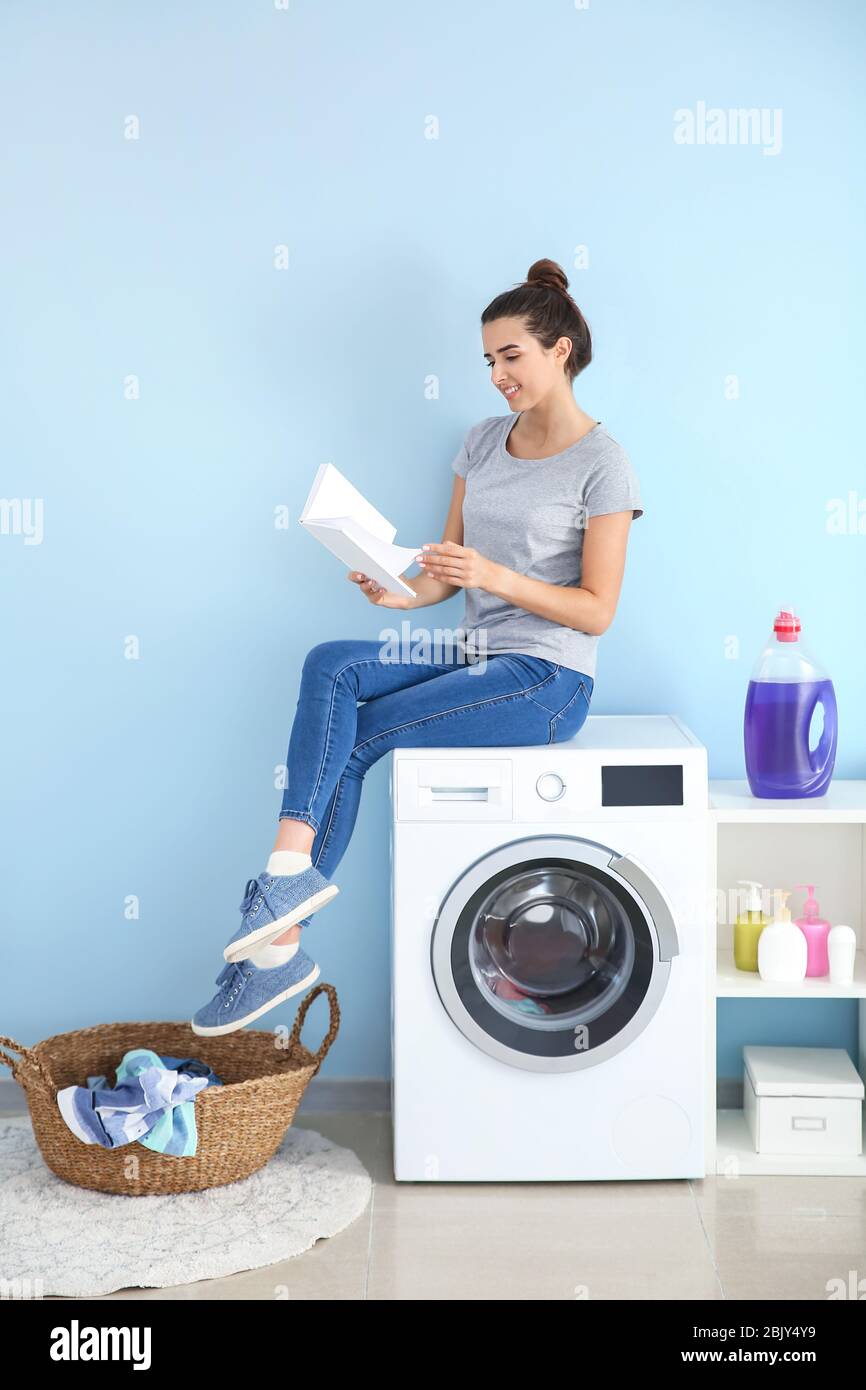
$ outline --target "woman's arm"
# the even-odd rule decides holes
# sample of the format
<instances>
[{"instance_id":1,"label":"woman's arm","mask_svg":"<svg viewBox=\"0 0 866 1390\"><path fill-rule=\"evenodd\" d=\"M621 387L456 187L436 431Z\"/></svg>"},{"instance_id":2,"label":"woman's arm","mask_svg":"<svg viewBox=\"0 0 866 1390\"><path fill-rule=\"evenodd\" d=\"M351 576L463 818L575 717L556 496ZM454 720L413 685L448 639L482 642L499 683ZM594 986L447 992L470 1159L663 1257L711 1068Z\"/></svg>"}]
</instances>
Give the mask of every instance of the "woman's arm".
<instances>
[{"instance_id":1,"label":"woman's arm","mask_svg":"<svg viewBox=\"0 0 866 1390\"><path fill-rule=\"evenodd\" d=\"M417 596L414 600L406 596L408 609L413 609L442 602L457 592L461 586L435 577L428 573L424 573L412 578L407 578L405 574L399 576L415 590ZM463 538L463 503L465 492L465 479L459 475L455 475L451 502L445 525L442 544L452 543L462 546Z\"/></svg>"},{"instance_id":2,"label":"woman's arm","mask_svg":"<svg viewBox=\"0 0 866 1390\"><path fill-rule=\"evenodd\" d=\"M462 547L462 542L448 541L428 547L425 568L433 581L448 586L448 594L454 592L454 587L475 587L483 589L513 605L565 626L600 636L613 620L621 588L632 510L594 516L588 520L584 535L581 586L563 586L525 577L482 556L475 549Z\"/></svg>"},{"instance_id":3,"label":"woman's arm","mask_svg":"<svg viewBox=\"0 0 866 1390\"><path fill-rule=\"evenodd\" d=\"M414 598L402 592L387 591L361 572L348 572L347 578L358 585L370 602L377 606L403 610L413 609L441 602L458 592L460 586L423 573L409 579L405 571L400 577L416 591ZM465 480L461 475L455 475L451 504L446 521L442 543L462 545L463 537L463 503L465 492Z\"/></svg>"}]
</instances>

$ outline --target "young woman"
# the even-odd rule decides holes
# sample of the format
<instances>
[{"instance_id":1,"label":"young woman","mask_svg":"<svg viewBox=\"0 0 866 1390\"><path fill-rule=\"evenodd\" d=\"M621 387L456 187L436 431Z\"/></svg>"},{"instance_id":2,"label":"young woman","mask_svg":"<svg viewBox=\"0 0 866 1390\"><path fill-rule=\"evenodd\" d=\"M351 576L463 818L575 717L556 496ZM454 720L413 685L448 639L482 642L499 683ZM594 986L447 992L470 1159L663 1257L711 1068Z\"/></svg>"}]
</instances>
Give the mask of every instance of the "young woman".
<instances>
[{"instance_id":1,"label":"young woman","mask_svg":"<svg viewBox=\"0 0 866 1390\"><path fill-rule=\"evenodd\" d=\"M327 877L342 859L355 823L365 772L396 746L509 746L559 743L572 737L586 720L594 685L597 641L614 618L623 576L630 523L643 513L637 478L625 450L573 399L572 382L591 360L591 335L560 267L546 258L532 265L525 283L496 297L481 316L484 353L493 385L508 403L508 414L487 417L469 429L452 466L456 475L443 540L422 547L422 575L409 581L416 597L385 590L362 573L348 574L369 602L387 609L414 609L440 603L463 588L466 599L461 635L443 660L389 659L377 640L334 639L314 646L305 659L287 757L288 776L273 849L264 872L247 883L240 926L226 947L216 995L190 1021L195 1033L213 1036L238 1029L314 982L320 969L299 945L300 928L340 890Z\"/></svg>"}]
</instances>

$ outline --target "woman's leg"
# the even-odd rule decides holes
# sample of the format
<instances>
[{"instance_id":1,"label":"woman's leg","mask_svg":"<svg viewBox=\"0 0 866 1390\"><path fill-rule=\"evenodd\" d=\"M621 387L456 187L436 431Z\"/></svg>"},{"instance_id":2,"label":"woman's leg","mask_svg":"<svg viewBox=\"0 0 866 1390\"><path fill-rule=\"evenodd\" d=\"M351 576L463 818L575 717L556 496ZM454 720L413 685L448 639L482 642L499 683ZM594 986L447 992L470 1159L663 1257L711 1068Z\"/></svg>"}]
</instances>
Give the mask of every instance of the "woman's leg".
<instances>
[{"instance_id":1,"label":"woman's leg","mask_svg":"<svg viewBox=\"0 0 866 1390\"><path fill-rule=\"evenodd\" d=\"M371 699L357 711L354 743L315 836L311 851L313 862L325 875L330 874L342 858L355 825L365 772L382 756L396 747L502 746L548 744L572 737L586 720L594 683L593 678L538 658L506 654L488 657L483 666L460 666L421 683ZM288 931L284 940L294 940L309 918Z\"/></svg>"},{"instance_id":2,"label":"woman's leg","mask_svg":"<svg viewBox=\"0 0 866 1390\"><path fill-rule=\"evenodd\" d=\"M388 657L386 643L370 640L339 639L319 644L309 651L303 665L296 713L291 732L287 760L287 781L273 850L289 850L311 855L312 862L325 873L320 861L336 806L342 812L341 777L355 742L358 703L429 680L462 664L459 658L431 661L414 659L402 661ZM271 942L274 947L289 944L297 939L307 919Z\"/></svg>"},{"instance_id":3,"label":"woman's leg","mask_svg":"<svg viewBox=\"0 0 866 1390\"><path fill-rule=\"evenodd\" d=\"M296 713L291 732L287 758L288 777L279 816L302 822L318 832L335 788L354 746L359 701L367 701L431 679L461 666L457 660L433 661L397 661L383 656L384 645L381 641L344 639L319 643L308 652L303 665Z\"/></svg>"}]
</instances>

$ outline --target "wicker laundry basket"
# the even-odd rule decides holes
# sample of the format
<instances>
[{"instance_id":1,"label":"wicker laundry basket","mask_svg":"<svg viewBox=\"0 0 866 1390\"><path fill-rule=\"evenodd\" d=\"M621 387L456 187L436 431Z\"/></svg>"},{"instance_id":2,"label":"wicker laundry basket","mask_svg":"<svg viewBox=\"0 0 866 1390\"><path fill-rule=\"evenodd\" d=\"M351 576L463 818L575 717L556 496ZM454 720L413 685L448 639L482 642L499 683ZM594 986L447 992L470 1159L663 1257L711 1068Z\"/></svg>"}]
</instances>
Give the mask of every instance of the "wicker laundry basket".
<instances>
[{"instance_id":1,"label":"wicker laundry basket","mask_svg":"<svg viewBox=\"0 0 866 1390\"><path fill-rule=\"evenodd\" d=\"M60 1178L82 1187L128 1196L182 1193L223 1185L246 1177L264 1166L280 1145L309 1081L316 1074L338 1031L340 1015L335 987L319 982L301 1001L290 1036L282 1047L273 1031L241 1029L222 1036L206 1037L194 1034L188 1022L138 1022L106 1024L52 1036L28 1048L1 1034L0 1043L21 1054L21 1060L8 1056L0 1045L0 1059L25 1090L35 1136L46 1165ZM110 1081L124 1053L141 1046L166 1055L197 1058L208 1064L224 1084L206 1087L194 1097L197 1138L196 1155L182 1156L162 1154L136 1142L111 1149L83 1142L67 1127L57 1103L57 1091L68 1085L86 1085L87 1075L105 1075ZM323 991L329 995L329 1029L315 1054L300 1043L300 1031L311 1002Z\"/></svg>"}]
</instances>

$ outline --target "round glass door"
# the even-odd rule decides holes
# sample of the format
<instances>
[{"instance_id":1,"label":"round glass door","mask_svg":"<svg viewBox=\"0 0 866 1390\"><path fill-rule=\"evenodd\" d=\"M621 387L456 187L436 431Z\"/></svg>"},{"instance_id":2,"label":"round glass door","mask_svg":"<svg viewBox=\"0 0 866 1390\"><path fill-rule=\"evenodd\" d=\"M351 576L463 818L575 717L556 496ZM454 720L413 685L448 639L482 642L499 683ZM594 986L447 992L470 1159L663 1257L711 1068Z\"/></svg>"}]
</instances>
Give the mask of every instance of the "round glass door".
<instances>
[{"instance_id":1,"label":"round glass door","mask_svg":"<svg viewBox=\"0 0 866 1390\"><path fill-rule=\"evenodd\" d=\"M597 842L553 835L516 841L483 857L457 881L443 904L434 927L432 950L433 973L442 1002L461 1031L481 1049L510 1064L537 1070L567 1070L596 1064L628 1046L645 1027L662 998L677 940L665 897L642 867Z\"/></svg>"}]
</instances>

